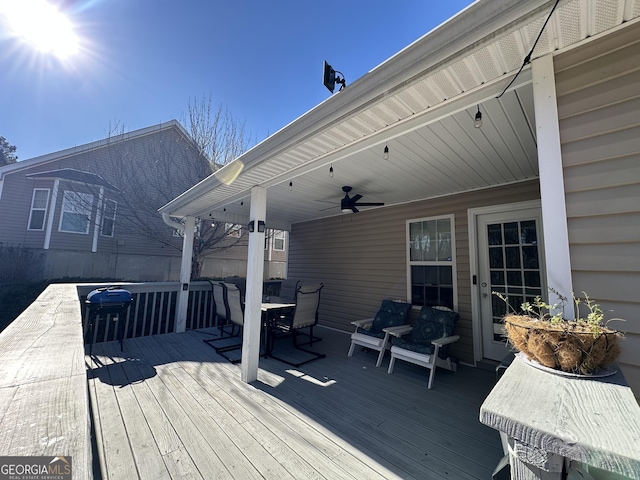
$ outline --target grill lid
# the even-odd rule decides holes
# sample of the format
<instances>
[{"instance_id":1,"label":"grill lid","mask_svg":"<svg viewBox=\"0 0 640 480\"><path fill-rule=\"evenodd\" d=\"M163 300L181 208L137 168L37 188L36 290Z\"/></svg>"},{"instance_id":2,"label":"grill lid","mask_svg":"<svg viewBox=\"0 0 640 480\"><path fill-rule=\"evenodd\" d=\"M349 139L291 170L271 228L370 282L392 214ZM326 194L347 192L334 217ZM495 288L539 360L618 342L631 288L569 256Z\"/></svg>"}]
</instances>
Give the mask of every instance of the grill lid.
<instances>
[{"instance_id":1,"label":"grill lid","mask_svg":"<svg viewBox=\"0 0 640 480\"><path fill-rule=\"evenodd\" d=\"M93 290L88 295L85 303L91 306L122 306L127 305L132 302L133 298L130 292L117 286L113 286L109 287L104 287Z\"/></svg>"}]
</instances>

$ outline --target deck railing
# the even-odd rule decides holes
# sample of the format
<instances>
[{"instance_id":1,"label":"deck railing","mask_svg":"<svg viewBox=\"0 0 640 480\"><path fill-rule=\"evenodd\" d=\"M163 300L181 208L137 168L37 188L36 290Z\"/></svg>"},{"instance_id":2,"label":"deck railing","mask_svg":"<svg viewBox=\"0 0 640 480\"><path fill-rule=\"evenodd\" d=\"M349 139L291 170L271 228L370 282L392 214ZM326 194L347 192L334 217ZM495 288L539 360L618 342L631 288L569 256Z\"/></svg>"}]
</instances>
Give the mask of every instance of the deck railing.
<instances>
[{"instance_id":1,"label":"deck railing","mask_svg":"<svg viewBox=\"0 0 640 480\"><path fill-rule=\"evenodd\" d=\"M118 332L119 322L124 322L123 329L123 339L175 332L175 326L177 297L181 284L177 282L150 282L148 283L86 284L78 285L78 293L82 308L82 318L85 343L97 343L116 340ZM189 283L189 299L186 324L186 329L197 329L210 327L215 325L215 309L211 291L211 285L207 280ZM133 301L123 315L107 313L101 315L99 321L95 321L95 315L85 301L89 293L96 288L118 285L132 294ZM95 322L94 328L88 327L91 321Z\"/></svg>"},{"instance_id":2,"label":"deck railing","mask_svg":"<svg viewBox=\"0 0 640 480\"><path fill-rule=\"evenodd\" d=\"M175 332L176 307L178 293L181 286L180 282L149 282L145 283L78 284L78 292L82 310L82 319L85 344L117 340L119 323L123 321L123 339ZM212 295L211 283L207 281L194 281L189 284L189 297L186 322L186 330L215 327L215 306ZM95 322L95 316L85 301L89 293L96 288L118 285L132 294L133 301L123 315L103 314L99 321ZM280 286L280 281L265 281L263 294L278 294ZM94 321L94 327L90 329L89 322Z\"/></svg>"}]
</instances>

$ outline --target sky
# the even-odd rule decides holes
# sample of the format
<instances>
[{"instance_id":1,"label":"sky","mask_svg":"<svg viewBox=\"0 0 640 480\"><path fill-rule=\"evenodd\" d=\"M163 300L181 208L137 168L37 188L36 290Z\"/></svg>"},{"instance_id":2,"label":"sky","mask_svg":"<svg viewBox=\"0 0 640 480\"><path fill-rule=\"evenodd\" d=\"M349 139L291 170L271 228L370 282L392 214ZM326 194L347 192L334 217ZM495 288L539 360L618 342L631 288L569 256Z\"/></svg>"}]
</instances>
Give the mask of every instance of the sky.
<instances>
[{"instance_id":1,"label":"sky","mask_svg":"<svg viewBox=\"0 0 640 480\"><path fill-rule=\"evenodd\" d=\"M332 96L322 83L322 67L325 60L345 76L347 86L470 4L471 0L345 0L331 3L307 0L51 0L67 18L79 39L79 52L62 59L38 50L13 34L0 10L0 135L16 148L20 161L106 138L111 126L117 124L130 131L175 119L182 120L190 101L210 97L214 107L221 106L244 125L255 145Z\"/></svg>"}]
</instances>

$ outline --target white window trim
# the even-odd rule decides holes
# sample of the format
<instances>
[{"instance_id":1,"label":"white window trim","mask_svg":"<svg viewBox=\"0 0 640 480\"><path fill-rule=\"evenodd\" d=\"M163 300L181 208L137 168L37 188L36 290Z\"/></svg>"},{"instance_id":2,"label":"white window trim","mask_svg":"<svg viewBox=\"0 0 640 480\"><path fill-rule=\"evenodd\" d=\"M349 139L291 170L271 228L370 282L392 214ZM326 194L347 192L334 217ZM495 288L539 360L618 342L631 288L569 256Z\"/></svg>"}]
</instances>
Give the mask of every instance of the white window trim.
<instances>
[{"instance_id":1,"label":"white window trim","mask_svg":"<svg viewBox=\"0 0 640 480\"><path fill-rule=\"evenodd\" d=\"M47 213L49 206L50 193L50 189L46 188L34 188L32 195L32 199L29 217L27 225L27 230L32 231L44 231L47 221ZM32 217L34 210L44 211L44 215L41 228L31 228L31 223ZM34 203L37 190L38 191L47 191L46 204L44 208L35 208Z\"/></svg>"},{"instance_id":2,"label":"white window trim","mask_svg":"<svg viewBox=\"0 0 640 480\"><path fill-rule=\"evenodd\" d=\"M112 199L105 199L103 203L103 212L101 222L100 231L100 235L106 237L113 238L115 229L115 225L117 209L117 202ZM107 235L103 233L104 229L104 225L105 219L111 220L113 222L111 234ZM110 202L114 204L113 213L113 217L108 217L106 214L106 205Z\"/></svg>"},{"instance_id":3,"label":"white window trim","mask_svg":"<svg viewBox=\"0 0 640 480\"><path fill-rule=\"evenodd\" d=\"M405 240L406 244L406 271L407 301L412 304L411 269L412 266L443 266L450 265L452 269L453 297L453 307L454 311L458 311L458 296L456 248L455 221L455 214L444 215L409 219L406 222ZM410 224L419 222L443 220L441 219L449 219L451 227L451 261L410 261ZM412 308L417 309L422 308L414 304Z\"/></svg>"},{"instance_id":4,"label":"white window trim","mask_svg":"<svg viewBox=\"0 0 640 480\"><path fill-rule=\"evenodd\" d=\"M94 195L90 193L86 192L79 192L71 190L64 190L63 195L60 212L60 217L58 231L64 233L77 234L84 235L88 234L91 222L91 217ZM80 232L65 230L63 230L62 225L63 225L64 213L68 211L64 209L65 203L65 199L67 192L74 194L83 195L87 195L91 197L91 201L90 202L91 206L87 215L86 227L84 232ZM76 213L70 211L68 213Z\"/></svg>"}]
</instances>

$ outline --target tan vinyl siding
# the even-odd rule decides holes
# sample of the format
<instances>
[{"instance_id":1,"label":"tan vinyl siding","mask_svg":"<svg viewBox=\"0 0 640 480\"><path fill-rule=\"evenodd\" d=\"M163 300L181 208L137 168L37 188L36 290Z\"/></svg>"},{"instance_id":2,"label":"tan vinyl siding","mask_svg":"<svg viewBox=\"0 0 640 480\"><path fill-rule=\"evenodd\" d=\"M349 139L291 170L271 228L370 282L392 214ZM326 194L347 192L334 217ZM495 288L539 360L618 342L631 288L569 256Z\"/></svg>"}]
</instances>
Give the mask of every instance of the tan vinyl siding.
<instances>
[{"instance_id":1,"label":"tan vinyl siding","mask_svg":"<svg viewBox=\"0 0 640 480\"><path fill-rule=\"evenodd\" d=\"M452 352L464 362L473 363L471 295L467 209L492 205L539 199L538 181L529 182L483 190L361 212L354 215L345 215L293 225L290 237L289 252L289 277L324 283L320 311L320 323L343 330L352 330L351 321L373 316L383 298L406 299L407 292L406 220L454 213L455 224L458 308L460 319L457 329L462 338L455 345Z\"/></svg>"},{"instance_id":2,"label":"tan vinyl siding","mask_svg":"<svg viewBox=\"0 0 640 480\"><path fill-rule=\"evenodd\" d=\"M602 41L596 41L581 48L557 57L555 63L570 250L574 291L589 293L612 316L627 319L610 325L626 332L620 364L627 379L638 397L640 390L640 262L640 42L640 24L635 24Z\"/></svg>"}]
</instances>

